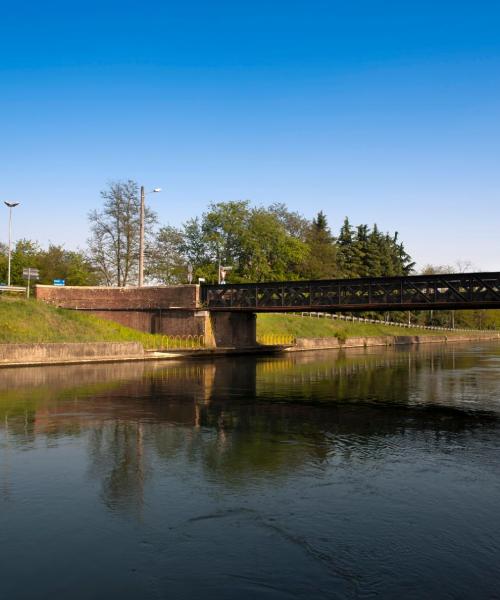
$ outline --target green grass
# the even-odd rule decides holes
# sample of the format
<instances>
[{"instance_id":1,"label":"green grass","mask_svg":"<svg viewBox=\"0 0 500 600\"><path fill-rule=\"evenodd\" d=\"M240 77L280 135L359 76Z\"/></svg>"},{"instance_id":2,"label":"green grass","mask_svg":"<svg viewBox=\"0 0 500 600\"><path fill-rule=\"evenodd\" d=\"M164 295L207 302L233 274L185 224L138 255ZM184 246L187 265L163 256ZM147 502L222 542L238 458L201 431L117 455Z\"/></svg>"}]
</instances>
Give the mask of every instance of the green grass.
<instances>
[{"instance_id":1,"label":"green grass","mask_svg":"<svg viewBox=\"0 0 500 600\"><path fill-rule=\"evenodd\" d=\"M162 336L158 335L147 334L106 320L100 319L84 313L56 308L33 300L22 300L3 297L0 300L0 343L64 342L135 341L142 343L145 348L160 348Z\"/></svg>"},{"instance_id":2,"label":"green grass","mask_svg":"<svg viewBox=\"0 0 500 600\"><path fill-rule=\"evenodd\" d=\"M165 336L143 333L134 329L84 313L56 308L33 300L23 300L0 297L0 343L64 342L135 341L142 343L146 349L157 349L165 345ZM342 340L351 337L365 337L389 335L436 335L438 331L413 328L407 328L366 323L353 323L322 318L307 317L291 314L259 314L257 320L257 335L261 340L264 336L315 337L336 337ZM168 347L173 348L176 342L171 340ZM449 330L445 335L454 335Z\"/></svg>"},{"instance_id":3,"label":"green grass","mask_svg":"<svg viewBox=\"0 0 500 600\"><path fill-rule=\"evenodd\" d=\"M369 323L355 323L329 319L323 317L319 318L289 314L257 314L257 337L287 335L295 337L313 338L326 337L336 337L342 340L353 337L368 337L392 335L439 335L440 331L401 327ZM447 331L445 335L453 335L452 331Z\"/></svg>"}]
</instances>

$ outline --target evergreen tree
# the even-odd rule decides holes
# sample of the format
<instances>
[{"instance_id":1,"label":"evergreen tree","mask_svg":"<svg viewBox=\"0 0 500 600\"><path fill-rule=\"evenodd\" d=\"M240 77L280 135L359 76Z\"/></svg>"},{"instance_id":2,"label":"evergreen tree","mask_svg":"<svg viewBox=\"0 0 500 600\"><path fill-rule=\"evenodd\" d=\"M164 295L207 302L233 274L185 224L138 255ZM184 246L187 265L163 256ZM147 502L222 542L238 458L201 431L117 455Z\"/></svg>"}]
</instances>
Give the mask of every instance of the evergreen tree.
<instances>
[{"instance_id":1,"label":"evergreen tree","mask_svg":"<svg viewBox=\"0 0 500 600\"><path fill-rule=\"evenodd\" d=\"M337 256L337 246L329 228L326 216L321 210L310 224L306 237L306 242L309 248L309 252L305 261L300 275L307 279L332 279L338 276L339 270Z\"/></svg>"}]
</instances>

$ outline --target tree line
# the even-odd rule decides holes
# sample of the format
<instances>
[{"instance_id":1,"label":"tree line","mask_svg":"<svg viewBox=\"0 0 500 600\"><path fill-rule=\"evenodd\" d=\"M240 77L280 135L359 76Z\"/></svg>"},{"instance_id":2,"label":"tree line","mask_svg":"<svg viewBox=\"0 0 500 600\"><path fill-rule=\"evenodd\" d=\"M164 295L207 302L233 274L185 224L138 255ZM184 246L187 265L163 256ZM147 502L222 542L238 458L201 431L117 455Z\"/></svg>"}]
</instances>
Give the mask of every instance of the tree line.
<instances>
[{"instance_id":1,"label":"tree line","mask_svg":"<svg viewBox=\"0 0 500 600\"><path fill-rule=\"evenodd\" d=\"M196 282L200 278L217 283L219 266L230 267L228 280L234 282L339 278L407 275L414 271L415 264L396 232L383 232L376 223L371 226L365 224L353 225L346 216L338 232L332 232L324 212L320 212L311 220L277 202L266 207L254 207L248 200L212 203L202 215L189 219L180 226L160 225L155 212L146 207L145 224L145 273L149 284L186 284L189 271ZM67 285L95 285L124 286L137 284L138 271L140 197L138 183L130 180L111 183L101 194L102 207L89 213L89 237L86 249L66 250L63 246L51 244L46 250L33 240L18 240L12 251L12 285L23 285L22 270L28 266L40 269L41 283L52 283L53 279L65 279ZM7 278L7 247L0 244L0 281L5 283ZM434 320L449 321L449 315L435 313ZM426 272L445 268L428 266ZM484 323L488 316L480 314Z\"/></svg>"},{"instance_id":2,"label":"tree line","mask_svg":"<svg viewBox=\"0 0 500 600\"><path fill-rule=\"evenodd\" d=\"M151 209L146 209L146 274L150 282L166 284L185 283L189 269L195 279L202 278L211 283L218 280L219 265L230 267L230 280L235 282L308 279L409 274L415 265L396 234L382 233L377 226L359 225L355 227L346 218L337 236L333 234L322 211L312 221L289 209L283 204L273 204L266 208L252 206L248 200L212 203L202 215L188 220L179 227L168 225L158 227L158 217ZM103 203L102 210L91 212L88 258L101 282L105 284L123 286L133 284L137 279L139 220L138 184L128 181L115 183L102 193Z\"/></svg>"},{"instance_id":3,"label":"tree line","mask_svg":"<svg viewBox=\"0 0 500 600\"><path fill-rule=\"evenodd\" d=\"M220 265L231 268L228 280L237 282L312 279L328 279L346 277L403 275L412 272L414 263L396 233L383 233L375 223L371 228L365 224L353 226L347 216L337 234L331 231L325 214L321 211L311 220L277 202L267 207L253 207L248 200L212 203L202 215L189 219L179 227L168 225L159 226L157 214L147 206L145 217L145 273L149 283L164 284L185 284L190 270L194 281L202 277L208 282L217 282ZM51 245L45 250L35 241L19 239L12 252L12 283L21 285L23 267L39 267L42 282L51 283L53 279L65 279L68 285L95 285L124 286L136 284L138 272L140 209L139 186L131 180L111 184L101 192L102 207L88 214L90 234L85 250L66 250L63 246ZM7 270L7 248L3 245L0 249L0 278L5 282Z\"/></svg>"}]
</instances>

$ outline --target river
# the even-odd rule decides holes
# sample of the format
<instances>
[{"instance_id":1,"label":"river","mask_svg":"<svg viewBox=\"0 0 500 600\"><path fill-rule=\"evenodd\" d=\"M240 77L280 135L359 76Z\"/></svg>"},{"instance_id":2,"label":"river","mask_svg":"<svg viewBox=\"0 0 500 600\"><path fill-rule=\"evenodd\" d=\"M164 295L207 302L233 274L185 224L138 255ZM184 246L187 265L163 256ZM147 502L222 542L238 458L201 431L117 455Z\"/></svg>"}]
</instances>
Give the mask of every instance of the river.
<instances>
[{"instance_id":1,"label":"river","mask_svg":"<svg viewBox=\"0 0 500 600\"><path fill-rule=\"evenodd\" d=\"M425 345L409 348L296 353L278 356L236 357L184 362L133 363L6 369L0 370L0 597L8 599L202 599L207 600L361 598L406 599L500 599L500 344L472 343L465 345Z\"/></svg>"}]
</instances>

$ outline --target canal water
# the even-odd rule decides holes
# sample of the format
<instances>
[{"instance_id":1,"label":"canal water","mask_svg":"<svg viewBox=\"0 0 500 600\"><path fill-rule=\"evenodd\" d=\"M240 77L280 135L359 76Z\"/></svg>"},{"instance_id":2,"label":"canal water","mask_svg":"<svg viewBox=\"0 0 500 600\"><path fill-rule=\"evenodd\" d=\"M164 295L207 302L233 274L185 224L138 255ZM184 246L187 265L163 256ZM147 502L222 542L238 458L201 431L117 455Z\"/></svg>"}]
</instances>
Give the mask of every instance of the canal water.
<instances>
[{"instance_id":1,"label":"canal water","mask_svg":"<svg viewBox=\"0 0 500 600\"><path fill-rule=\"evenodd\" d=\"M238 357L203 361L2 369L0 373L0 598L10 599L262 599L382 598L387 599L500 599L500 344L430 345L400 350L388 349L294 354L270 357Z\"/></svg>"}]
</instances>

